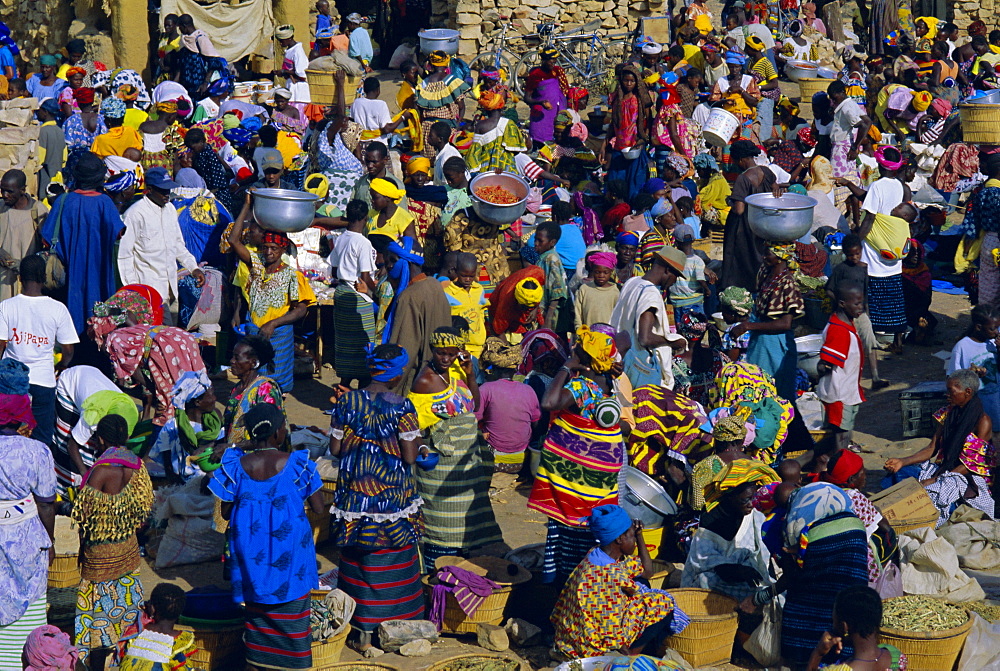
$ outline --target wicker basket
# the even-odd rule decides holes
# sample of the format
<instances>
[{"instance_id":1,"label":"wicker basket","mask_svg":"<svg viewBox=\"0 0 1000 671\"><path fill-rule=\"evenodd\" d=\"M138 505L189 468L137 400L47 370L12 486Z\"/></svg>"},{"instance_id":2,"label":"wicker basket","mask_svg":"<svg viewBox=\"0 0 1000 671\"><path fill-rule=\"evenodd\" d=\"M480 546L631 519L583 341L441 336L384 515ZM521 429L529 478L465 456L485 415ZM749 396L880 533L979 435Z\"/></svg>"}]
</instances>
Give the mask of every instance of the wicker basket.
<instances>
[{"instance_id":1,"label":"wicker basket","mask_svg":"<svg viewBox=\"0 0 1000 671\"><path fill-rule=\"evenodd\" d=\"M453 656L440 661L427 668L426 671L452 671L458 663L467 662L467 663L483 661L491 664L490 669L496 668L498 671L502 668L499 663L509 662L509 668L502 671L519 671L521 668L521 661L501 655L477 653L473 654L466 654Z\"/></svg>"},{"instance_id":2,"label":"wicker basket","mask_svg":"<svg viewBox=\"0 0 1000 671\"><path fill-rule=\"evenodd\" d=\"M333 105L336 101L336 85L332 72L306 69L306 78L309 85L311 102L318 105ZM357 91L360 84L361 78L356 76L346 75L344 85L344 97L345 105L350 105L355 100Z\"/></svg>"},{"instance_id":3,"label":"wicker basket","mask_svg":"<svg viewBox=\"0 0 1000 671\"><path fill-rule=\"evenodd\" d=\"M509 584L496 590L489 596L485 598L473 616L467 616L457 603L454 596L450 593L446 594L445 611L441 631L445 633L463 634L468 633L476 633L478 624L500 625L504 618L505 609L514 587ZM427 598L430 599L432 585L430 576L423 576L422 581Z\"/></svg>"},{"instance_id":4,"label":"wicker basket","mask_svg":"<svg viewBox=\"0 0 1000 671\"><path fill-rule=\"evenodd\" d=\"M245 629L243 624L225 626L217 628L177 624L176 629L192 631L195 638L195 644L198 649L196 653L188 659L188 667L203 669L231 669L242 668L244 652L243 634Z\"/></svg>"},{"instance_id":5,"label":"wicker basket","mask_svg":"<svg viewBox=\"0 0 1000 671\"><path fill-rule=\"evenodd\" d=\"M737 602L728 596L702 589L692 588L682 588L669 590L679 608L690 617L691 623L679 634L666 638L660 652L661 656L667 648L676 650L687 662L696 667L717 665L730 660L738 626Z\"/></svg>"},{"instance_id":6,"label":"wicker basket","mask_svg":"<svg viewBox=\"0 0 1000 671\"><path fill-rule=\"evenodd\" d=\"M346 640L350 631L350 627L345 626L343 631L323 641L313 641L312 646L312 669L319 671L324 671L332 667L338 662L345 646Z\"/></svg>"},{"instance_id":7,"label":"wicker basket","mask_svg":"<svg viewBox=\"0 0 1000 671\"><path fill-rule=\"evenodd\" d=\"M821 78L800 78L798 81L800 92L800 101L811 101L813 95L818 92L826 92L827 88L831 82L836 80Z\"/></svg>"},{"instance_id":8,"label":"wicker basket","mask_svg":"<svg viewBox=\"0 0 1000 671\"><path fill-rule=\"evenodd\" d=\"M909 663L908 667L909 671L947 671L953 668L956 662L973 623L973 619L970 615L964 624L947 630L928 632L908 632L882 627L880 634L880 642L894 645L907 655Z\"/></svg>"},{"instance_id":9,"label":"wicker basket","mask_svg":"<svg viewBox=\"0 0 1000 671\"><path fill-rule=\"evenodd\" d=\"M324 510L320 513L314 513L311 508L307 503L305 507L306 515L309 521L313 531L314 544L318 544L327 540L330 536L331 514L329 508L333 500L333 496L332 492L321 489L324 505Z\"/></svg>"},{"instance_id":10,"label":"wicker basket","mask_svg":"<svg viewBox=\"0 0 1000 671\"><path fill-rule=\"evenodd\" d=\"M961 104L959 108L963 142L969 143L1000 144L1000 105L976 104Z\"/></svg>"},{"instance_id":11,"label":"wicker basket","mask_svg":"<svg viewBox=\"0 0 1000 671\"><path fill-rule=\"evenodd\" d=\"M907 531L923 528L934 528L939 517L936 513L920 518L893 520L889 520L889 524L897 534L901 534Z\"/></svg>"},{"instance_id":12,"label":"wicker basket","mask_svg":"<svg viewBox=\"0 0 1000 671\"><path fill-rule=\"evenodd\" d=\"M81 580L81 576L79 568L79 555L75 553L73 554L56 554L52 564L49 568L48 579L48 588L58 588L77 587Z\"/></svg>"},{"instance_id":13,"label":"wicker basket","mask_svg":"<svg viewBox=\"0 0 1000 671\"><path fill-rule=\"evenodd\" d=\"M378 663L360 660L359 661L338 663L325 667L324 671L400 671L397 667L382 663Z\"/></svg>"},{"instance_id":14,"label":"wicker basket","mask_svg":"<svg viewBox=\"0 0 1000 671\"><path fill-rule=\"evenodd\" d=\"M655 589L667 589L666 585L671 575L676 570L672 563L661 561L656 559L652 559L653 568L654 574L649 578L650 586Z\"/></svg>"}]
</instances>

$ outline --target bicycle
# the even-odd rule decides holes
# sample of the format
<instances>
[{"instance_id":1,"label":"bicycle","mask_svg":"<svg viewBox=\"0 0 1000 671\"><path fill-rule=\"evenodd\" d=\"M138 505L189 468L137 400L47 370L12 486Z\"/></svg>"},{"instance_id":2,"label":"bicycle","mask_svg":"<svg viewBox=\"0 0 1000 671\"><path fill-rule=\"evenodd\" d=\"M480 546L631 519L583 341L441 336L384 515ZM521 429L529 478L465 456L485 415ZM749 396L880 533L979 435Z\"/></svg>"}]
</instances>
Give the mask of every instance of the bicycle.
<instances>
[{"instance_id":1,"label":"bicycle","mask_svg":"<svg viewBox=\"0 0 1000 671\"><path fill-rule=\"evenodd\" d=\"M491 36L487 43L491 48L479 54L469 63L470 70L474 72L480 72L484 70L491 70L500 73L501 81L509 84L512 70L511 65L517 55L509 45L512 41L525 39L525 35L515 35L508 38L508 33L514 25L510 16L500 14L499 19L505 22Z\"/></svg>"},{"instance_id":2,"label":"bicycle","mask_svg":"<svg viewBox=\"0 0 1000 671\"><path fill-rule=\"evenodd\" d=\"M600 25L600 20L595 20L575 29L557 34L554 29L556 24L545 24L543 28L552 27L543 35L545 39L539 47L528 51L518 60L513 73L514 88L520 95L524 96L524 85L528 72L541 64L540 51L551 47L558 52L557 63L563 70L571 87L581 86L585 88L593 81L602 79L607 75L609 64L614 60L609 52L609 44L597 31Z\"/></svg>"}]
</instances>

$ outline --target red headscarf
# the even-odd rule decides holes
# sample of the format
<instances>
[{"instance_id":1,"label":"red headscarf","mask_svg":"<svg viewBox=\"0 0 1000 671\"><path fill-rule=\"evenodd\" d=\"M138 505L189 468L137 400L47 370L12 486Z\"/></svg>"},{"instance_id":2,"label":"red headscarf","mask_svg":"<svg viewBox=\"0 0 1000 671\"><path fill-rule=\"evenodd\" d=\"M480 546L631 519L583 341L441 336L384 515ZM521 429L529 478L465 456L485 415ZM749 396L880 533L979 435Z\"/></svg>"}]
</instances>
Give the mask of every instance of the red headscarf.
<instances>
[{"instance_id":1,"label":"red headscarf","mask_svg":"<svg viewBox=\"0 0 1000 671\"><path fill-rule=\"evenodd\" d=\"M81 87L74 90L73 93L74 98L79 105L88 105L93 104L95 96L95 92L93 88L85 87Z\"/></svg>"},{"instance_id":2,"label":"red headscarf","mask_svg":"<svg viewBox=\"0 0 1000 671\"><path fill-rule=\"evenodd\" d=\"M839 455L832 469L821 474L821 479L826 482L842 487L846 486L849 479L855 475L865 467L861 456L849 450L842 450Z\"/></svg>"}]
</instances>

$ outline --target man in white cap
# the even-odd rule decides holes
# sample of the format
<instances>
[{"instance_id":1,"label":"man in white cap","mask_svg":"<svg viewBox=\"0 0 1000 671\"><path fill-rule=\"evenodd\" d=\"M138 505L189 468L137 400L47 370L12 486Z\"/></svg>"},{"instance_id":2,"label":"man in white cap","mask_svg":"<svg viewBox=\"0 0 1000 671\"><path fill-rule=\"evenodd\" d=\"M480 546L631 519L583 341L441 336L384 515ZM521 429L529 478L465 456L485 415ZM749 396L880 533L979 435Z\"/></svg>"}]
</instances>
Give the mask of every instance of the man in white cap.
<instances>
[{"instance_id":1,"label":"man in white cap","mask_svg":"<svg viewBox=\"0 0 1000 671\"><path fill-rule=\"evenodd\" d=\"M372 71L370 64L374 54L373 48L369 34L361 25L363 21L363 17L356 12L350 14L346 17L347 23L347 30L349 34L349 44L348 55L352 58L358 59L362 65L366 73L371 73Z\"/></svg>"},{"instance_id":2,"label":"man in white cap","mask_svg":"<svg viewBox=\"0 0 1000 671\"><path fill-rule=\"evenodd\" d=\"M291 102L309 104L311 100L309 86L306 80L306 70L309 61L301 43L294 41L294 26L286 24L277 27L275 31L275 38L285 51L280 71L275 71L274 74L286 77L286 88L291 92Z\"/></svg>"}]
</instances>

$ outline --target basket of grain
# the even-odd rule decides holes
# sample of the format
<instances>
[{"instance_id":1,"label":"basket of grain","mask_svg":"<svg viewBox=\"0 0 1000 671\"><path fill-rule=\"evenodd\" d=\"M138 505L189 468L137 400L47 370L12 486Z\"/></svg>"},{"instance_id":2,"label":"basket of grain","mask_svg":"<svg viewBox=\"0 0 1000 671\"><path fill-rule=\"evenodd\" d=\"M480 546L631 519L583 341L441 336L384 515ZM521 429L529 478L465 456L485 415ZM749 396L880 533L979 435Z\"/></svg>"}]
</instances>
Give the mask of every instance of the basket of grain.
<instances>
[{"instance_id":1,"label":"basket of grain","mask_svg":"<svg viewBox=\"0 0 1000 671\"><path fill-rule=\"evenodd\" d=\"M456 566L492 580L499 585L491 595L485 598L472 616L466 615L450 591L445 598L445 611L441 631L445 633L475 633L479 624L499 625L503 622L507 605L512 592L531 579L531 573L525 569L505 560L495 557L479 557L468 559L460 559L456 557L440 557L435 562L435 567L439 570L447 566ZM430 598L437 580L436 576L425 576L422 580L426 595Z\"/></svg>"},{"instance_id":2,"label":"basket of grain","mask_svg":"<svg viewBox=\"0 0 1000 671\"><path fill-rule=\"evenodd\" d=\"M244 651L243 636L245 623L241 620L234 620L213 622L191 618L182 617L176 629L192 631L198 651L188 659L188 666L192 668L207 669L234 669L242 667Z\"/></svg>"},{"instance_id":3,"label":"basket of grain","mask_svg":"<svg viewBox=\"0 0 1000 671\"><path fill-rule=\"evenodd\" d=\"M702 589L692 588L681 588L669 590L679 608L690 617L690 624L679 634L666 638L660 652L661 656L667 648L675 650L688 662L695 667L716 665L730 660L738 626L737 602L728 596Z\"/></svg>"},{"instance_id":4,"label":"basket of grain","mask_svg":"<svg viewBox=\"0 0 1000 671\"><path fill-rule=\"evenodd\" d=\"M890 598L883 602L883 617L879 642L893 645L908 656L910 671L939 671L952 669L960 653L972 625L972 619L965 608L934 598L917 595Z\"/></svg>"},{"instance_id":5,"label":"basket of grain","mask_svg":"<svg viewBox=\"0 0 1000 671\"><path fill-rule=\"evenodd\" d=\"M309 87L312 104L323 105L331 105L337 102L336 90L336 83L334 79L334 73L330 71L306 69L306 77ZM345 73L344 90L344 101L347 106L354 102L361 78Z\"/></svg>"},{"instance_id":6,"label":"basket of grain","mask_svg":"<svg viewBox=\"0 0 1000 671\"><path fill-rule=\"evenodd\" d=\"M800 90L800 101L811 101L814 94L820 92L826 92L828 85L835 80L822 78L799 78L798 83Z\"/></svg>"},{"instance_id":7,"label":"basket of grain","mask_svg":"<svg viewBox=\"0 0 1000 671\"><path fill-rule=\"evenodd\" d=\"M451 657L440 661L428 667L426 671L521 671L521 661L499 655L483 654L465 654Z\"/></svg>"}]
</instances>

